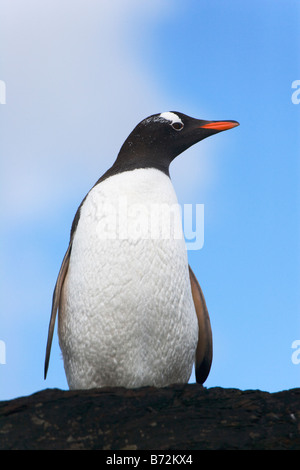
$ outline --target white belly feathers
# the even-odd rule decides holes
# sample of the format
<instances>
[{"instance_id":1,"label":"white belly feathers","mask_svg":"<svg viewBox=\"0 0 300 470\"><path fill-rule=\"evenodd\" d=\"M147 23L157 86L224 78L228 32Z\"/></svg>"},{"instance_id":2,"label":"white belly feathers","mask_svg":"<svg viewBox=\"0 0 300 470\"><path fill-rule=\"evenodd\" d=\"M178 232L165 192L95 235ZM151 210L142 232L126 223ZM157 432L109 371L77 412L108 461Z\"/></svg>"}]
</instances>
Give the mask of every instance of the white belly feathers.
<instances>
[{"instance_id":1,"label":"white belly feathers","mask_svg":"<svg viewBox=\"0 0 300 470\"><path fill-rule=\"evenodd\" d=\"M146 385L165 386L172 383L187 382L191 373L197 343L198 327L191 291L186 250L182 230L181 216L178 211L177 200L171 181L164 173L155 169L138 169L114 175L97 185L90 191L81 208L80 217L73 241L68 273L64 283L59 316L59 340L63 355L66 374L70 388L86 388L108 386L138 387Z\"/></svg>"}]
</instances>

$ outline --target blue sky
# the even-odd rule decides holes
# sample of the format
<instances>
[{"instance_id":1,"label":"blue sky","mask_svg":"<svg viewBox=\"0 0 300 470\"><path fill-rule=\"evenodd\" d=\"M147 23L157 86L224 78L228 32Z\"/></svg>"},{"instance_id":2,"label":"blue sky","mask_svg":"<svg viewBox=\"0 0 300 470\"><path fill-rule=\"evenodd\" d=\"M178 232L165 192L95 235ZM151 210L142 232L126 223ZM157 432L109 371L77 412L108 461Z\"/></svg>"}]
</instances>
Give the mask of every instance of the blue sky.
<instances>
[{"instance_id":1,"label":"blue sky","mask_svg":"<svg viewBox=\"0 0 300 470\"><path fill-rule=\"evenodd\" d=\"M0 79L6 83L6 104L0 104L1 138L1 285L0 344L5 345L5 364L0 364L0 401L26 395L48 388L68 389L56 335L47 380L43 381L43 365L53 287L68 242L70 228L77 206L96 180L112 164L123 141L140 120L153 113L174 110L199 118L217 120L232 119L240 121L240 127L207 139L185 152L172 163L171 175L180 203L204 204L205 217L204 246L200 251L189 251L189 261L201 284L210 313L214 340L214 358L211 373L205 385L276 391L300 386L300 365L292 362L292 343L300 338L300 138L300 105L292 103L292 82L300 79L300 8L298 0L256 0L249 2L212 0L116 1L72 0L41 2L34 0L0 0Z\"/></svg>"}]
</instances>

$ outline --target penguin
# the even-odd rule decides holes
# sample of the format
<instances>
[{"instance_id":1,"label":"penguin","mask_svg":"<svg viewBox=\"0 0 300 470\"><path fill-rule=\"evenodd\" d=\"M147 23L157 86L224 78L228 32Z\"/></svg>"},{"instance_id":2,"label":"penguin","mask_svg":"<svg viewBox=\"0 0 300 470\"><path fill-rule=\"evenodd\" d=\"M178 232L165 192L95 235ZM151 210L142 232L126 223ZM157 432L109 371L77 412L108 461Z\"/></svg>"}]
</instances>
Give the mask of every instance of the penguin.
<instances>
[{"instance_id":1,"label":"penguin","mask_svg":"<svg viewBox=\"0 0 300 470\"><path fill-rule=\"evenodd\" d=\"M85 196L76 213L71 228L69 244L61 265L54 290L46 350L44 375L46 379L57 312L58 316L58 335L69 389L84 389L104 387L116 387L135 388L145 386L164 387L172 384L188 382L194 365L196 381L202 385L206 380L211 369L213 350L211 325L206 302L198 281L189 264L176 194L170 178L169 167L175 158L194 144L212 135L239 126L238 121L210 121L193 118L180 112L172 111L152 115L143 120L135 127L122 146L115 161Z\"/></svg>"}]
</instances>

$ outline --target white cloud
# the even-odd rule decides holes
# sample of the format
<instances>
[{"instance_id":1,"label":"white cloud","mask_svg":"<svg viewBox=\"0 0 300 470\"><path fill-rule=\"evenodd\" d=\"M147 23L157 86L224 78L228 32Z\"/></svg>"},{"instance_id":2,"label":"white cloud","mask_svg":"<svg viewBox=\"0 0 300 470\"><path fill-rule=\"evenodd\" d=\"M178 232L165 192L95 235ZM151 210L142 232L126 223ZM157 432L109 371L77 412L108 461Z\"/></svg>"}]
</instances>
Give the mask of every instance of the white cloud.
<instances>
[{"instance_id":1,"label":"white cloud","mask_svg":"<svg viewBox=\"0 0 300 470\"><path fill-rule=\"evenodd\" d=\"M134 39L140 32L144 38L149 36L157 18L167 13L169 2L129 0L100 1L87 0L40 2L36 0L3 0L2 4L0 52L3 59L3 78L7 86L7 104L1 106L3 135L1 145L1 198L2 214L12 228L27 223L31 224L48 214L78 204L97 179L113 162L122 143L137 122L152 113L176 110L189 113L182 103L182 97L167 96L159 87L159 81L140 53L140 48L134 48ZM172 164L171 173L175 187L181 200L200 187L204 189L212 180L214 173L210 143L191 149ZM194 117L206 117L201 112Z\"/></svg>"},{"instance_id":2,"label":"white cloud","mask_svg":"<svg viewBox=\"0 0 300 470\"><path fill-rule=\"evenodd\" d=\"M6 0L2 2L1 41L0 51L3 59L3 79L7 86L7 104L1 107L3 124L5 134L1 144L2 162L2 206L7 219L21 222L29 218L33 219L59 202L63 198L67 201L75 195L79 198L113 161L123 141L138 121L147 115L160 110L162 99L143 69L139 68L138 60L130 51L127 40L131 27L138 21L148 27L152 17L164 10L160 2L121 1L61 1L41 2L34 0ZM82 187L78 187L78 173L82 182Z\"/></svg>"}]
</instances>

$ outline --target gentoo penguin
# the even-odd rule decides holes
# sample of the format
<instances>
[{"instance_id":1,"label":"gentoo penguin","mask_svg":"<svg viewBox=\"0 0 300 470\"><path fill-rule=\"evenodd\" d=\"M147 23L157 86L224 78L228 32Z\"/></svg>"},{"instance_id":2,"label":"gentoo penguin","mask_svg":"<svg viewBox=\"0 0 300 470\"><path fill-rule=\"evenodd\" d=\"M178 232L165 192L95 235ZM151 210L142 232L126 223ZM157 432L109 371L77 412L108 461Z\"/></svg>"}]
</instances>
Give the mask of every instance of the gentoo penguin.
<instances>
[{"instance_id":1,"label":"gentoo penguin","mask_svg":"<svg viewBox=\"0 0 300 470\"><path fill-rule=\"evenodd\" d=\"M197 383L203 384L209 373L212 360L212 335L209 317L204 297L198 282L188 263L187 252L183 235L181 217L172 209L179 206L169 174L169 166L173 159L194 144L209 136L239 125L237 121L209 121L195 119L178 112L166 112L150 116L138 124L125 141L113 165L96 183L84 198L76 213L72 226L69 245L61 265L54 291L45 360L45 377L46 379L56 315L58 310L58 333L69 389L84 389L96 387L115 386L130 388L145 386L163 387L175 383L188 383L194 362ZM155 217L159 213L164 215Z\"/></svg>"}]
</instances>

